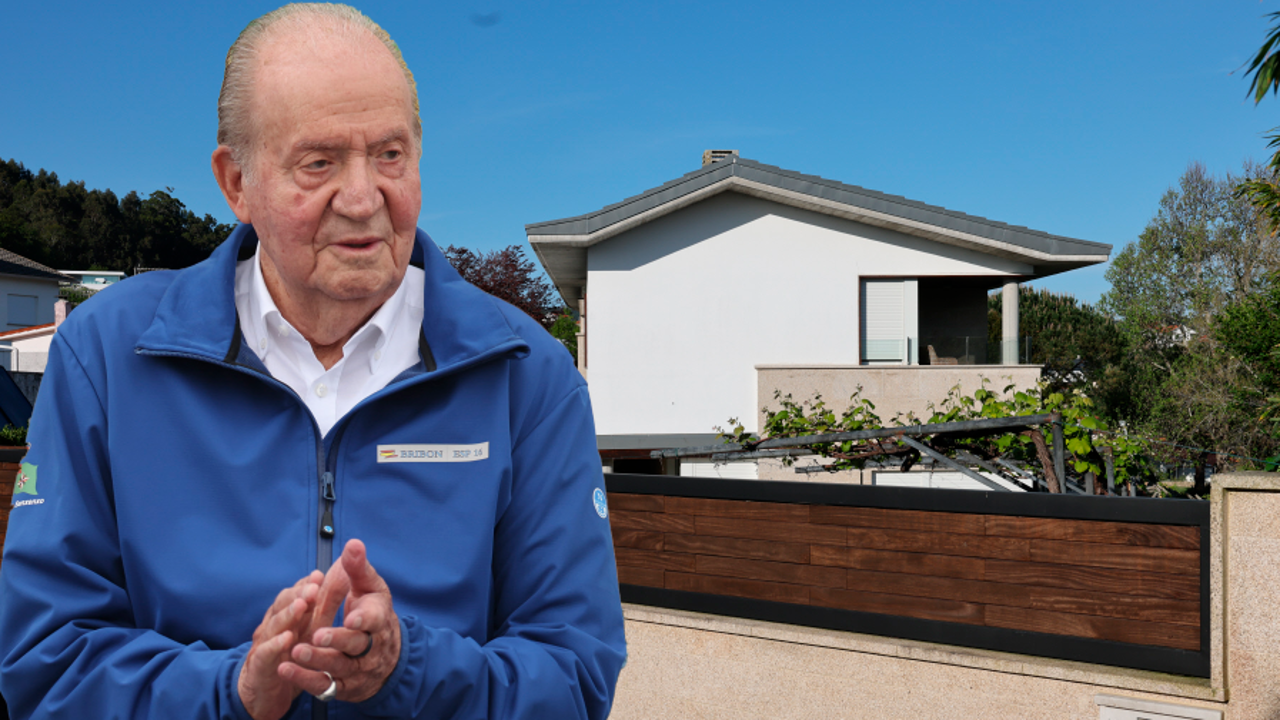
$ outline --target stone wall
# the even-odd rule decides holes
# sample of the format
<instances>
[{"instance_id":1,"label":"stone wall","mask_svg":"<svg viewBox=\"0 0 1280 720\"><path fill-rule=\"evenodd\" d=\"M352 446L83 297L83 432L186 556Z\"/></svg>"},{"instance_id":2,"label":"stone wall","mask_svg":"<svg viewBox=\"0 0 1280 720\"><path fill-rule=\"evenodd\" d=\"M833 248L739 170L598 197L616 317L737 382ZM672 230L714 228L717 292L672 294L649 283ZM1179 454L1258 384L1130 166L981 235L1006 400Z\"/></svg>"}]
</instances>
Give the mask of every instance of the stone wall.
<instances>
[{"instance_id":1,"label":"stone wall","mask_svg":"<svg viewBox=\"0 0 1280 720\"><path fill-rule=\"evenodd\" d=\"M626 605L629 660L623 672L611 720L781 720L821 718L848 720L1080 720L1100 718L1096 696L1111 695L1214 710L1226 708L1222 692L1204 681L1062 661L921 643L678 611ZM1179 716L1143 715L1151 720Z\"/></svg>"},{"instance_id":2,"label":"stone wall","mask_svg":"<svg viewBox=\"0 0 1280 720\"><path fill-rule=\"evenodd\" d=\"M887 424L898 414L913 413L924 422L930 416L929 404L940 404L952 388L958 386L963 394L971 394L987 380L987 388L998 391L1012 384L1018 389L1033 388L1040 377L1040 365L953 365L915 366L757 365L757 411L766 406L776 409L775 390L790 395L798 402L812 398L815 393L820 393L829 406L838 413L846 407L851 396L861 388L861 396L872 401L881 420ZM757 418L763 423L762 411Z\"/></svg>"}]
</instances>

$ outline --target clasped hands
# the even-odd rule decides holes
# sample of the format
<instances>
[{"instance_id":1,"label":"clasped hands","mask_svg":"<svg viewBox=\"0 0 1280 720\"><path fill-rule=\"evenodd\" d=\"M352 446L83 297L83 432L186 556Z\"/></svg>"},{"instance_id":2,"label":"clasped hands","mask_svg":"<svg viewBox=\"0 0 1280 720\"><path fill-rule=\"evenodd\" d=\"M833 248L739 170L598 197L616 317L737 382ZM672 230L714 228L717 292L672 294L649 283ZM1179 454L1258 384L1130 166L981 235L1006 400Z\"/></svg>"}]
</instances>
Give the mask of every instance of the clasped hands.
<instances>
[{"instance_id":1,"label":"clasped hands","mask_svg":"<svg viewBox=\"0 0 1280 720\"><path fill-rule=\"evenodd\" d=\"M238 692L249 714L256 720L278 720L287 712L295 697L304 691L319 697L334 684L337 699L354 703L373 697L396 667L400 652L400 629L388 586L369 563L362 541L351 540L326 574L317 570L280 593L253 634L253 642L238 679ZM342 627L332 626L339 608L346 605Z\"/></svg>"}]
</instances>

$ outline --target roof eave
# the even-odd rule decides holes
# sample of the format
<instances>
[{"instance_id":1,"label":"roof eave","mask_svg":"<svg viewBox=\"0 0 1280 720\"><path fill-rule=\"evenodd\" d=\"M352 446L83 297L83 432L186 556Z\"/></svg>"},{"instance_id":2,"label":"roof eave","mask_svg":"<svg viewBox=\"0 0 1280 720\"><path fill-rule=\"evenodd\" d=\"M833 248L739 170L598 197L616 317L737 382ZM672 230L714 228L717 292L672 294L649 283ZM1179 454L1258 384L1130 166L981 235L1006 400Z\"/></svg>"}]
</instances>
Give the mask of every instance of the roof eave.
<instances>
[{"instance_id":1,"label":"roof eave","mask_svg":"<svg viewBox=\"0 0 1280 720\"><path fill-rule=\"evenodd\" d=\"M567 301L576 300L586 282L586 248L723 192L734 191L791 206L887 229L1028 264L1036 268L1033 277L1041 277L1108 261L1110 246L1094 243L1081 243L1087 246L1106 248L1106 252L1090 253L1056 254L887 213L781 188L732 175L727 175L713 183L675 197L671 200L602 227L590 233L572 234L537 233L566 223L552 222L526 226L529 242L558 289ZM567 262L562 259L567 255L582 257Z\"/></svg>"},{"instance_id":2,"label":"roof eave","mask_svg":"<svg viewBox=\"0 0 1280 720\"><path fill-rule=\"evenodd\" d=\"M50 274L32 269L32 272L12 272L0 267L0 277L5 277L20 278L30 280L39 280L53 282L60 284L66 282L75 282L74 279L60 274Z\"/></svg>"}]
</instances>

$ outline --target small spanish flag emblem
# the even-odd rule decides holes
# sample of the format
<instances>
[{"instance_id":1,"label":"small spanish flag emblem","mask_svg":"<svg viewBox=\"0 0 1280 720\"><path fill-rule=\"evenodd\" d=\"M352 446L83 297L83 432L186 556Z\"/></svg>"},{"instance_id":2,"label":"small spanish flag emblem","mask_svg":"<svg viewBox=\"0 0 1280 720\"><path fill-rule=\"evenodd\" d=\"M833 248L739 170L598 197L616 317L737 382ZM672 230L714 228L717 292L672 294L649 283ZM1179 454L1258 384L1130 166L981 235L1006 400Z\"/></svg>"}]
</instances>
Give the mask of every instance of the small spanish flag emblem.
<instances>
[{"instance_id":1,"label":"small spanish flag emblem","mask_svg":"<svg viewBox=\"0 0 1280 720\"><path fill-rule=\"evenodd\" d=\"M379 453L380 457L385 458L393 458L397 456L397 451L393 450L380 450Z\"/></svg>"}]
</instances>

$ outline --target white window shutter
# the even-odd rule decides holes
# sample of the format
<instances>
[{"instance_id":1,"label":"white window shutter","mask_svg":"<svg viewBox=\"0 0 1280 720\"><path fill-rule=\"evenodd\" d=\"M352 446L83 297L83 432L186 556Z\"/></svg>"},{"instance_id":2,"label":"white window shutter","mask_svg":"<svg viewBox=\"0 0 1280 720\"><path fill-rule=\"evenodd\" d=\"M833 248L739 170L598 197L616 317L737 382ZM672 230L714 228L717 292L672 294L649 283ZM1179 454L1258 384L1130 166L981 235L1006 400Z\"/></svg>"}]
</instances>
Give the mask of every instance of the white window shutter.
<instances>
[{"instance_id":1,"label":"white window shutter","mask_svg":"<svg viewBox=\"0 0 1280 720\"><path fill-rule=\"evenodd\" d=\"M862 281L862 359L864 363L877 364L900 364L906 361L905 334L905 282L899 279L869 279Z\"/></svg>"}]
</instances>

